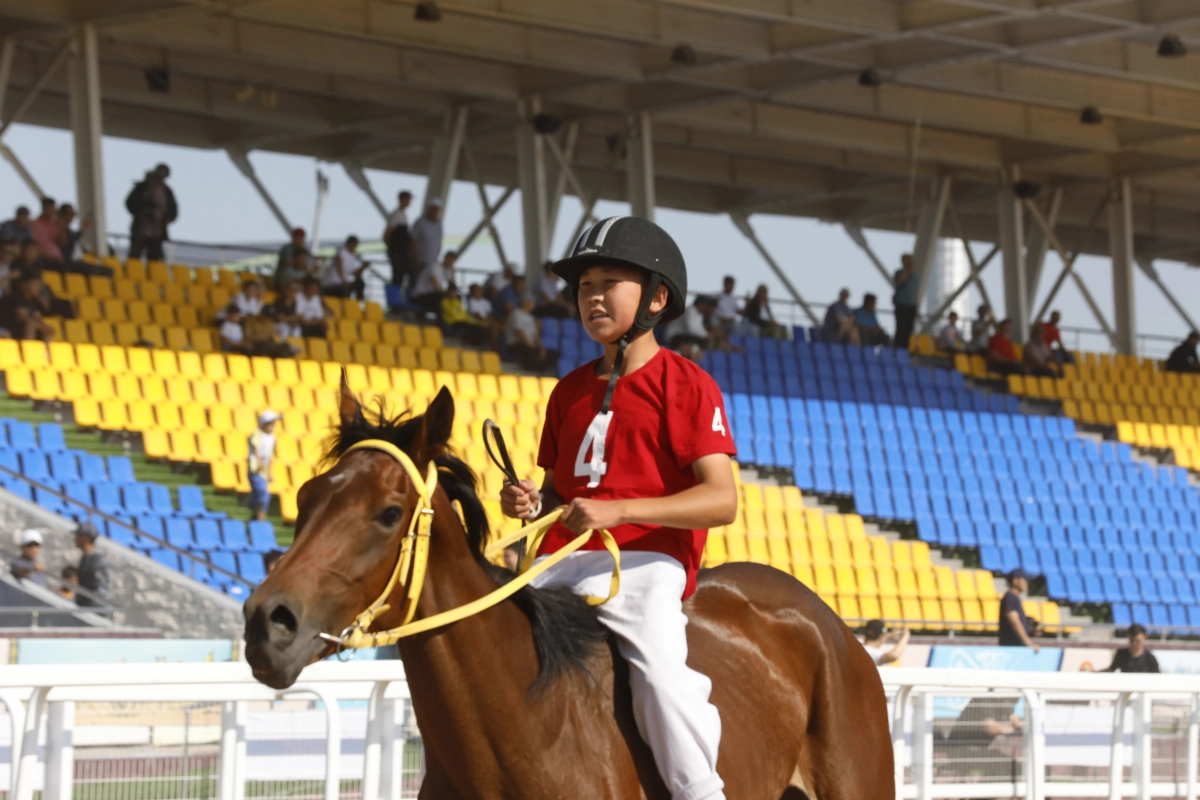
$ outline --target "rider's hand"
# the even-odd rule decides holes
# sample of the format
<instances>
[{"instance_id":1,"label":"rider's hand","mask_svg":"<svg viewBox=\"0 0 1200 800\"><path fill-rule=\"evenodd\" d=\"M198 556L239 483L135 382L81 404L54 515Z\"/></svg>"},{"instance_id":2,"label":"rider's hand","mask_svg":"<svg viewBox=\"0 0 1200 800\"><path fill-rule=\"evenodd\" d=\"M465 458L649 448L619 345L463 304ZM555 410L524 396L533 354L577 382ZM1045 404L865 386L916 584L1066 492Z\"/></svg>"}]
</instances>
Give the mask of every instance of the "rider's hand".
<instances>
[{"instance_id":1,"label":"rider's hand","mask_svg":"<svg viewBox=\"0 0 1200 800\"><path fill-rule=\"evenodd\" d=\"M501 511L504 515L511 518L525 519L528 515L538 504L540 495L535 483L530 480L522 480L517 486L507 482L503 487L500 494Z\"/></svg>"},{"instance_id":2,"label":"rider's hand","mask_svg":"<svg viewBox=\"0 0 1200 800\"><path fill-rule=\"evenodd\" d=\"M610 529L624 522L621 501L604 501L580 498L576 498L567 505L560 519L561 523L573 533L579 534L589 530Z\"/></svg>"}]
</instances>

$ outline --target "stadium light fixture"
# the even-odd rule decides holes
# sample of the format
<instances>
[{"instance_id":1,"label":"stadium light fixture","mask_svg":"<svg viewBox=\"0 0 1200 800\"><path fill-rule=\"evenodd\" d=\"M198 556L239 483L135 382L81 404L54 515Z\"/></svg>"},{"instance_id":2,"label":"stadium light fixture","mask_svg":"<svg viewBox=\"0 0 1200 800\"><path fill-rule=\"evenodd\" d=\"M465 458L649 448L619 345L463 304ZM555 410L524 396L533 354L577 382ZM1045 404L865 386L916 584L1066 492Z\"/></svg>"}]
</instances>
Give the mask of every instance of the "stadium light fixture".
<instances>
[{"instance_id":1,"label":"stadium light fixture","mask_svg":"<svg viewBox=\"0 0 1200 800\"><path fill-rule=\"evenodd\" d=\"M861 71L857 80L859 86L868 87L877 87L881 85L883 81L878 71L872 67Z\"/></svg>"},{"instance_id":2,"label":"stadium light fixture","mask_svg":"<svg viewBox=\"0 0 1200 800\"><path fill-rule=\"evenodd\" d=\"M441 21L441 12L434 0L423 0L417 3L414 12L414 17L415 21L432 22Z\"/></svg>"},{"instance_id":3,"label":"stadium light fixture","mask_svg":"<svg viewBox=\"0 0 1200 800\"><path fill-rule=\"evenodd\" d=\"M1093 125L1100 124L1105 120L1099 109L1090 105L1083 108L1080 115L1080 122L1084 124Z\"/></svg>"},{"instance_id":4,"label":"stadium light fixture","mask_svg":"<svg viewBox=\"0 0 1200 800\"><path fill-rule=\"evenodd\" d=\"M691 65L697 63L697 55L693 47L688 44L684 43L675 47L671 55L671 61L676 64L685 65Z\"/></svg>"},{"instance_id":5,"label":"stadium light fixture","mask_svg":"<svg viewBox=\"0 0 1200 800\"><path fill-rule=\"evenodd\" d=\"M1165 58L1179 58L1185 56L1188 50L1186 45L1178 35L1172 34L1165 34L1160 41L1157 48L1157 56Z\"/></svg>"}]
</instances>

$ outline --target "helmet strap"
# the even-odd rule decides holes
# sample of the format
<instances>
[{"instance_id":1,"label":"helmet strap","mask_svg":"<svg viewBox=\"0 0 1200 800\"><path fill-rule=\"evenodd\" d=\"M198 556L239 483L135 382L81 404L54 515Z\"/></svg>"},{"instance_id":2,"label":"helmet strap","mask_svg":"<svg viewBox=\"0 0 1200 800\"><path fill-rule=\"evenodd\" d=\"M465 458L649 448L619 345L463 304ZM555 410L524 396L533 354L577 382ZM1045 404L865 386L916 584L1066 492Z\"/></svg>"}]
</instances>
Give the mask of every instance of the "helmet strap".
<instances>
[{"instance_id":1,"label":"helmet strap","mask_svg":"<svg viewBox=\"0 0 1200 800\"><path fill-rule=\"evenodd\" d=\"M631 332L627 332L618 342L617 350L599 414L605 414L609 412L615 389L616 384L623 366L625 351L631 339Z\"/></svg>"}]
</instances>

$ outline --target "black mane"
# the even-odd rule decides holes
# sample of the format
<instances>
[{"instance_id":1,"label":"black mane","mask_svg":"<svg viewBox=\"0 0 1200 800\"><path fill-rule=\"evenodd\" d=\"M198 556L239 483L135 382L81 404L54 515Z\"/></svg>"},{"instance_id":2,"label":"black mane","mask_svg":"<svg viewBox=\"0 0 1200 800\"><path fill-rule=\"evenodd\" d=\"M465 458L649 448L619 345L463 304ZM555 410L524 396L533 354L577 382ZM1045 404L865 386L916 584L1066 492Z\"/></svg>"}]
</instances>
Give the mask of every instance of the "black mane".
<instances>
[{"instance_id":1,"label":"black mane","mask_svg":"<svg viewBox=\"0 0 1200 800\"><path fill-rule=\"evenodd\" d=\"M527 617L531 626L539 663L539 675L531 690L538 690L549 686L561 673L573 671L587 674L587 661L607 639L608 633L599 623L593 610L583 599L565 587L538 589L526 585L510 598ZM489 529L485 511L477 493L477 478L471 467L443 447L434 459L439 469L438 484L452 501L457 501L461 509L468 542L475 559L499 586L515 577L511 571L491 564L482 556ZM381 398L374 414L376 421L370 421L360 408L352 424L340 424L326 454L327 461L335 460L356 443L370 439L384 440L411 454L422 427L422 416L403 413L390 417Z\"/></svg>"}]
</instances>

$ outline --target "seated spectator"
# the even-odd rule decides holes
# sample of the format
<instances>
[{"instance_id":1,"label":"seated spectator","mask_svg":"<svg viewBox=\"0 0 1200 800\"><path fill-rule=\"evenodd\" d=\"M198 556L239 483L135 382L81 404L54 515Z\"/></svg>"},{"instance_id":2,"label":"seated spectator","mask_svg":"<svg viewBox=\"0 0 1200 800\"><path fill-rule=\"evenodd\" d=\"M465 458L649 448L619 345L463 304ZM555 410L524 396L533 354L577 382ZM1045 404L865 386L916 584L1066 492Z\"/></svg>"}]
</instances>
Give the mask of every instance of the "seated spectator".
<instances>
[{"instance_id":1,"label":"seated spectator","mask_svg":"<svg viewBox=\"0 0 1200 800\"><path fill-rule=\"evenodd\" d=\"M668 324L666 331L670 346L686 358L698 362L702 357L705 350L714 348L714 332L718 340L724 335L723 328L715 322L716 302L715 298L699 294L680 318Z\"/></svg>"},{"instance_id":2,"label":"seated spectator","mask_svg":"<svg viewBox=\"0 0 1200 800\"><path fill-rule=\"evenodd\" d=\"M985 304L978 307L978 317L971 322L970 340L967 346L968 352L982 355L986 355L988 348L988 343L995 328L995 320L990 307Z\"/></svg>"},{"instance_id":3,"label":"seated spectator","mask_svg":"<svg viewBox=\"0 0 1200 800\"><path fill-rule=\"evenodd\" d=\"M57 214L57 243L66 261L75 261L82 251L81 244L83 230L90 227L91 221L85 221L78 230L71 228L77 215L74 206L68 203L64 203L59 206Z\"/></svg>"},{"instance_id":4,"label":"seated spectator","mask_svg":"<svg viewBox=\"0 0 1200 800\"><path fill-rule=\"evenodd\" d=\"M11 239L21 244L32 239L32 224L30 208L20 205L16 210L14 218L0 224L0 237Z\"/></svg>"},{"instance_id":5,"label":"seated spectator","mask_svg":"<svg viewBox=\"0 0 1200 800\"><path fill-rule=\"evenodd\" d=\"M867 622L864 633L863 646L877 666L883 666L897 661L903 656L910 638L910 631L906 626L897 631L887 632L883 620L874 619ZM891 648L885 650L883 645L887 643L893 644Z\"/></svg>"},{"instance_id":6,"label":"seated spectator","mask_svg":"<svg viewBox=\"0 0 1200 800\"><path fill-rule=\"evenodd\" d=\"M44 196L41 201L41 214L31 222L31 236L33 241L37 243L42 258L49 262L58 263L64 260L63 253L59 246L59 226L57 216L57 205L54 199Z\"/></svg>"},{"instance_id":7,"label":"seated spectator","mask_svg":"<svg viewBox=\"0 0 1200 800\"><path fill-rule=\"evenodd\" d=\"M735 278L731 275L726 275L723 280L723 291L717 298L716 320L728 334L738 333L737 327L742 313L741 305L738 299L734 294L736 283Z\"/></svg>"},{"instance_id":8,"label":"seated spectator","mask_svg":"<svg viewBox=\"0 0 1200 800\"><path fill-rule=\"evenodd\" d=\"M519 306L526 295L526 284L524 275L514 275L509 284L497 293L493 300L493 314L496 319L502 321Z\"/></svg>"},{"instance_id":9,"label":"seated spectator","mask_svg":"<svg viewBox=\"0 0 1200 800\"><path fill-rule=\"evenodd\" d=\"M273 321L267 315L244 315L242 319L243 342L247 346L250 355L263 356L274 358L289 358L295 355L295 351L290 344L281 342Z\"/></svg>"},{"instance_id":10,"label":"seated spectator","mask_svg":"<svg viewBox=\"0 0 1200 800\"><path fill-rule=\"evenodd\" d=\"M441 317L447 333L461 337L467 345L478 346L490 340L491 323L476 318L469 313L464 306L456 285L452 281L448 286L441 302Z\"/></svg>"},{"instance_id":11,"label":"seated spectator","mask_svg":"<svg viewBox=\"0 0 1200 800\"><path fill-rule=\"evenodd\" d=\"M357 237L352 235L347 238L334 257L326 267L321 277L322 291L324 295L346 298L353 297L359 300L363 300L365 287L362 275L369 265L358 257L357 252L359 241Z\"/></svg>"},{"instance_id":12,"label":"seated spectator","mask_svg":"<svg viewBox=\"0 0 1200 800\"><path fill-rule=\"evenodd\" d=\"M513 264L509 263L504 265L500 271L490 274L487 279L483 288L484 296L491 301L499 292L508 287L516 274L516 272Z\"/></svg>"},{"instance_id":13,"label":"seated spectator","mask_svg":"<svg viewBox=\"0 0 1200 800\"><path fill-rule=\"evenodd\" d=\"M20 556L12 559L10 567L11 574L16 578L29 580L44 588L49 588L44 565L41 558L43 539L42 535L38 530L28 529L22 532L20 538Z\"/></svg>"},{"instance_id":14,"label":"seated spectator","mask_svg":"<svg viewBox=\"0 0 1200 800\"><path fill-rule=\"evenodd\" d=\"M277 270L296 267L295 258L299 252L309 252L306 243L306 231L302 228L294 228L291 233L291 241L280 248L277 258Z\"/></svg>"},{"instance_id":15,"label":"seated spectator","mask_svg":"<svg viewBox=\"0 0 1200 800\"><path fill-rule=\"evenodd\" d=\"M13 265L16 270L23 273L33 271L40 274L44 267L48 266L46 261L41 256L40 247L32 238L19 244L18 256Z\"/></svg>"},{"instance_id":16,"label":"seated spectator","mask_svg":"<svg viewBox=\"0 0 1200 800\"><path fill-rule=\"evenodd\" d=\"M494 319L492 303L484 294L484 288L479 284L471 284L466 302L466 310L472 317L491 323Z\"/></svg>"},{"instance_id":17,"label":"seated spectator","mask_svg":"<svg viewBox=\"0 0 1200 800\"><path fill-rule=\"evenodd\" d=\"M1022 362L1027 374L1044 377L1061 377L1061 367L1054 361L1050 350L1046 345L1044 338L1044 327L1039 324L1031 326L1029 342L1025 345Z\"/></svg>"},{"instance_id":18,"label":"seated spectator","mask_svg":"<svg viewBox=\"0 0 1200 800\"><path fill-rule=\"evenodd\" d=\"M1022 363L1017 360L1015 346L1011 339L1013 324L1011 319L1005 318L996 324L996 331L988 341L986 355L987 364L990 371L1005 375L1012 374L1026 374L1026 370Z\"/></svg>"},{"instance_id":19,"label":"seated spectator","mask_svg":"<svg viewBox=\"0 0 1200 800\"><path fill-rule=\"evenodd\" d=\"M544 265L543 274L534 288L533 295L536 303L535 316L546 318L565 318L572 315L572 306L564 296L557 277L550 270L551 261Z\"/></svg>"},{"instance_id":20,"label":"seated spectator","mask_svg":"<svg viewBox=\"0 0 1200 800\"><path fill-rule=\"evenodd\" d=\"M292 254L287 264L277 267L274 276L274 285L276 292L280 291L289 284L298 283L313 275L314 267L310 259L310 252L306 249L299 249Z\"/></svg>"},{"instance_id":21,"label":"seated spectator","mask_svg":"<svg viewBox=\"0 0 1200 800\"><path fill-rule=\"evenodd\" d=\"M1146 630L1142 625L1134 623L1128 630L1129 646L1116 650L1111 664L1104 672L1141 673L1159 673L1160 669L1156 658L1146 647L1147 635Z\"/></svg>"},{"instance_id":22,"label":"seated spectator","mask_svg":"<svg viewBox=\"0 0 1200 800\"><path fill-rule=\"evenodd\" d=\"M759 284L754 296L747 302L743 312L744 319L757 329L757 334L766 337L780 339L787 338L786 329L775 321L768 300L768 290L766 285Z\"/></svg>"},{"instance_id":23,"label":"seated spectator","mask_svg":"<svg viewBox=\"0 0 1200 800\"><path fill-rule=\"evenodd\" d=\"M1076 364L1074 354L1064 348L1059 327L1061 312L1054 310L1048 322L1041 323L1045 345L1050 350L1051 356L1055 362L1060 367L1065 364Z\"/></svg>"},{"instance_id":24,"label":"seated spectator","mask_svg":"<svg viewBox=\"0 0 1200 800\"><path fill-rule=\"evenodd\" d=\"M0 297L10 291L10 284L18 270L16 263L19 257L19 247L15 240L8 238L0 237Z\"/></svg>"},{"instance_id":25,"label":"seated spectator","mask_svg":"<svg viewBox=\"0 0 1200 800\"><path fill-rule=\"evenodd\" d=\"M519 305L507 317L504 330L505 342L514 359L520 363L523 369L534 371L542 371L557 358L557 354L547 350L544 346L540 336L540 325L532 313L535 307L535 303L532 297L523 297Z\"/></svg>"},{"instance_id":26,"label":"seated spectator","mask_svg":"<svg viewBox=\"0 0 1200 800\"><path fill-rule=\"evenodd\" d=\"M946 324L942 329L937 338L937 348L942 351L952 353L961 353L966 351L966 345L963 340L962 335L958 327L958 314L952 310L948 315Z\"/></svg>"},{"instance_id":27,"label":"seated spectator","mask_svg":"<svg viewBox=\"0 0 1200 800\"><path fill-rule=\"evenodd\" d=\"M44 316L54 316L56 306L65 302L57 299L43 286L39 272L28 271L19 274L12 291L0 298L0 328L7 330L14 339L50 341L55 337L54 328L44 321Z\"/></svg>"},{"instance_id":28,"label":"seated spectator","mask_svg":"<svg viewBox=\"0 0 1200 800\"><path fill-rule=\"evenodd\" d=\"M323 301L320 291L320 284L315 278L309 277L303 281L303 293L296 298L296 312L299 316L302 336L320 338L327 338L328 320L333 317L333 312Z\"/></svg>"},{"instance_id":29,"label":"seated spectator","mask_svg":"<svg viewBox=\"0 0 1200 800\"><path fill-rule=\"evenodd\" d=\"M847 304L851 294L849 288L843 288L839 293L837 301L831 304L827 309L824 319L822 333L825 341L831 343L858 344L858 337L852 309Z\"/></svg>"},{"instance_id":30,"label":"seated spectator","mask_svg":"<svg viewBox=\"0 0 1200 800\"><path fill-rule=\"evenodd\" d=\"M1191 331L1183 342L1171 352L1165 364L1165 371L1184 373L1200 373L1200 358L1197 354L1197 346L1200 342L1200 332Z\"/></svg>"},{"instance_id":31,"label":"seated spectator","mask_svg":"<svg viewBox=\"0 0 1200 800\"><path fill-rule=\"evenodd\" d=\"M242 325L242 315L241 310L234 302L224 309L223 321L219 328L219 336L222 348L225 352L234 352L248 355L250 351L249 345L245 341L244 333Z\"/></svg>"},{"instance_id":32,"label":"seated spectator","mask_svg":"<svg viewBox=\"0 0 1200 800\"><path fill-rule=\"evenodd\" d=\"M71 566L67 566L62 569L61 574L62 581L58 588L57 592L63 599L74 601L76 596L74 587L79 586L78 568Z\"/></svg>"},{"instance_id":33,"label":"seated spectator","mask_svg":"<svg viewBox=\"0 0 1200 800\"><path fill-rule=\"evenodd\" d=\"M278 293L275 301L265 309L264 313L271 318L281 339L285 340L290 338L303 336L302 324L303 318L297 308L297 300L299 292L296 282L291 281Z\"/></svg>"},{"instance_id":34,"label":"seated spectator","mask_svg":"<svg viewBox=\"0 0 1200 800\"><path fill-rule=\"evenodd\" d=\"M262 285L257 280L249 279L244 282L240 292L233 297L233 302L239 309L244 317L261 314L264 306Z\"/></svg>"},{"instance_id":35,"label":"seated spectator","mask_svg":"<svg viewBox=\"0 0 1200 800\"><path fill-rule=\"evenodd\" d=\"M441 303L447 288L453 281L454 268L458 254L454 251L447 251L444 255L441 263L433 262L422 268L414 285L411 299L413 303L435 313L440 312Z\"/></svg>"},{"instance_id":36,"label":"seated spectator","mask_svg":"<svg viewBox=\"0 0 1200 800\"><path fill-rule=\"evenodd\" d=\"M858 331L859 343L866 346L890 346L891 340L879 324L876 314L877 297L871 293L865 293L863 301L863 305L854 312L854 322Z\"/></svg>"}]
</instances>

